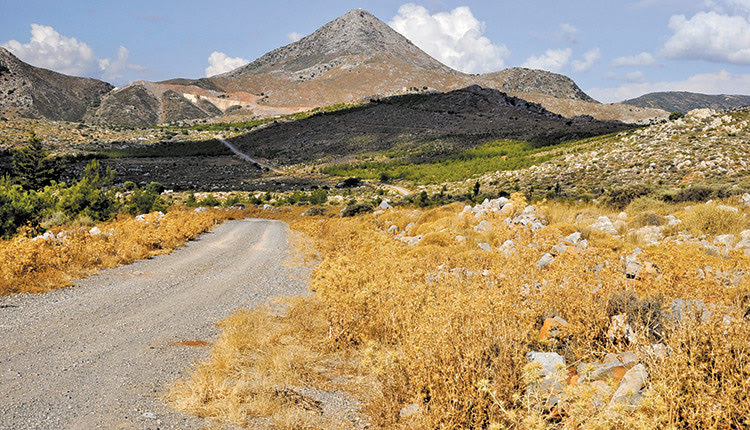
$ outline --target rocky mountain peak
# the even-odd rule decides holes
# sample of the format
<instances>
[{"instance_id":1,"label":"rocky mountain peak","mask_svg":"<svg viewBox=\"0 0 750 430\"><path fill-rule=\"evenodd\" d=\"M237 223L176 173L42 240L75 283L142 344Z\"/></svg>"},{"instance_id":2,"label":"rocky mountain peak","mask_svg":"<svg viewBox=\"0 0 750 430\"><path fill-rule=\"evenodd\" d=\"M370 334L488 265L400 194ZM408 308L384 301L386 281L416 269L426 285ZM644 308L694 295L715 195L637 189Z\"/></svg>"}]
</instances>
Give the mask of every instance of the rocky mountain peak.
<instances>
[{"instance_id":1,"label":"rocky mountain peak","mask_svg":"<svg viewBox=\"0 0 750 430\"><path fill-rule=\"evenodd\" d=\"M360 9L355 9L328 23L313 33L296 42L270 52L252 63L218 77L234 78L249 74L259 74L274 71L294 73L313 67L334 67L342 64L346 61L343 57L357 57L362 59L379 55L387 55L394 56L420 68L445 72L456 72L431 57L385 23L367 11Z\"/></svg>"}]
</instances>

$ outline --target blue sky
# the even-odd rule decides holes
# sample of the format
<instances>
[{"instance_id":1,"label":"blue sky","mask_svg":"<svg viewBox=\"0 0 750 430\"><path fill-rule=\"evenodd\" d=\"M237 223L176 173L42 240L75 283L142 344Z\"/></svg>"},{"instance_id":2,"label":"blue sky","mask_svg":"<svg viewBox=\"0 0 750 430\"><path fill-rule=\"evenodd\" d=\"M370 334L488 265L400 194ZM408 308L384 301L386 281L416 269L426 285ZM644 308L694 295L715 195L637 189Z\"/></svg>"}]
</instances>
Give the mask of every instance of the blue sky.
<instances>
[{"instance_id":1,"label":"blue sky","mask_svg":"<svg viewBox=\"0 0 750 430\"><path fill-rule=\"evenodd\" d=\"M587 93L602 101L611 102L657 90L682 90L712 93L750 93L750 0L641 0L610 2L578 0L393 1L244 1L140 0L118 1L0 0L0 44L32 64L66 73L96 77L120 85L137 79L160 80L176 77L200 77L234 67L309 33L353 8L365 8L400 31L426 51L451 66L467 72L486 72L514 66L527 66L555 71L572 77Z\"/></svg>"}]
</instances>

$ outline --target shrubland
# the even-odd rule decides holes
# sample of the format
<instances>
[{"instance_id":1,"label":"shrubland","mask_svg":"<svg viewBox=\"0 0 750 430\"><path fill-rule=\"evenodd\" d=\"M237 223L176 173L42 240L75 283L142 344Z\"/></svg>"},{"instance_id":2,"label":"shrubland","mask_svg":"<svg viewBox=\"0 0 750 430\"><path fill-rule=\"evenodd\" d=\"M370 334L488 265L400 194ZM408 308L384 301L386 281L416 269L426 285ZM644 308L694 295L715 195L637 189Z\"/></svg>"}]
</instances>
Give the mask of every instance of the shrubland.
<instances>
[{"instance_id":1,"label":"shrubland","mask_svg":"<svg viewBox=\"0 0 750 430\"><path fill-rule=\"evenodd\" d=\"M721 248L707 246L718 235L749 230L748 209L727 210L720 205L736 205L736 200L691 206L644 199L633 201L624 216L619 209L587 204L540 202L531 210L519 193L500 211L464 210L461 203L426 210L400 208L347 218L301 217L285 212L258 211L255 215L281 218L313 240L320 259L309 284L314 296L290 301L285 315L258 310L242 311L221 323L222 333L209 358L197 365L189 378L174 385L166 397L175 408L222 422L252 427L260 417L268 417L280 428L336 428L320 414L320 406L299 387L330 391L343 390L364 401L370 426L378 428L645 428L744 428L750 425L750 256L732 244ZM668 237L650 245L629 239L628 231L656 223L666 225L667 214L683 221L662 231ZM591 225L602 215L625 222L613 236ZM549 368L531 359L542 352L561 361Z\"/></svg>"},{"instance_id":2,"label":"shrubland","mask_svg":"<svg viewBox=\"0 0 750 430\"><path fill-rule=\"evenodd\" d=\"M114 267L169 252L223 221L244 217L240 210L210 209L197 212L191 209L175 207L166 214L157 212L139 217L134 217L123 214L111 221L97 224L95 228L70 226L53 228L41 238L29 239L23 235L14 239L0 241L0 295L24 293L40 293L71 285L75 279L88 276L100 269Z\"/></svg>"}]
</instances>

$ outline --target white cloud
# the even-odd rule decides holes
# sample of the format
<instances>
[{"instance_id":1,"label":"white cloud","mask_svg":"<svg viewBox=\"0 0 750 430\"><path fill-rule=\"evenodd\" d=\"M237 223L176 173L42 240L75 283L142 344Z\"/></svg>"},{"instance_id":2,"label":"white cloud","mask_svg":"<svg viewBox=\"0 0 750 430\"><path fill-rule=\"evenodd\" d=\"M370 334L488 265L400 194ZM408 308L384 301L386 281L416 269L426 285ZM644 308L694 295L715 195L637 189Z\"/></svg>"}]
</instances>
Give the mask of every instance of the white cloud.
<instances>
[{"instance_id":1,"label":"white cloud","mask_svg":"<svg viewBox=\"0 0 750 430\"><path fill-rule=\"evenodd\" d=\"M626 82L627 81L633 83L642 83L646 81L645 76L643 72L641 71L633 71L635 72L630 72L625 75Z\"/></svg>"},{"instance_id":2,"label":"white cloud","mask_svg":"<svg viewBox=\"0 0 750 430\"><path fill-rule=\"evenodd\" d=\"M45 68L72 75L80 75L90 71L96 60L93 50L85 43L73 38L66 37L57 32L53 27L36 24L31 24L31 41L25 44L15 40L10 40L2 45L23 61L38 67Z\"/></svg>"},{"instance_id":3,"label":"white cloud","mask_svg":"<svg viewBox=\"0 0 750 430\"><path fill-rule=\"evenodd\" d=\"M228 56L222 52L215 51L208 57L209 66L205 70L206 76L208 77L228 72L249 63L249 61L245 59L237 57L233 58Z\"/></svg>"},{"instance_id":4,"label":"white cloud","mask_svg":"<svg viewBox=\"0 0 750 430\"><path fill-rule=\"evenodd\" d=\"M128 64L128 60L130 53L128 49L121 45L117 55L117 59L113 60L107 59L103 59L99 60L99 67L102 72L102 78L111 80L123 78L122 73L125 70L129 69L130 70L139 69L142 67Z\"/></svg>"},{"instance_id":5,"label":"white cloud","mask_svg":"<svg viewBox=\"0 0 750 430\"><path fill-rule=\"evenodd\" d=\"M604 102L615 102L635 98L648 93L666 91L685 91L709 94L750 94L750 74L733 74L723 70L715 73L698 74L681 81L666 81L651 83L645 82L628 84L614 88L593 88L586 92L593 97Z\"/></svg>"},{"instance_id":6,"label":"white cloud","mask_svg":"<svg viewBox=\"0 0 750 430\"><path fill-rule=\"evenodd\" d=\"M672 16L669 23L669 27L674 33L664 46L662 52L667 58L678 59L701 60L739 64L750 64L750 18L739 15L732 16L720 14L714 11L700 12L688 19L683 15ZM748 1L736 2L744 4Z\"/></svg>"},{"instance_id":7,"label":"white cloud","mask_svg":"<svg viewBox=\"0 0 750 430\"><path fill-rule=\"evenodd\" d=\"M582 60L574 60L572 63L573 70L577 72L584 72L589 70L601 57L601 52L599 48L595 48L584 53Z\"/></svg>"},{"instance_id":8,"label":"white cloud","mask_svg":"<svg viewBox=\"0 0 750 430\"><path fill-rule=\"evenodd\" d=\"M566 49L548 50L543 54L539 56L530 56L522 66L528 68L545 70L553 72L559 72L569 64L573 49L567 48Z\"/></svg>"},{"instance_id":9,"label":"white cloud","mask_svg":"<svg viewBox=\"0 0 750 430\"><path fill-rule=\"evenodd\" d=\"M413 4L405 4L399 8L398 14L389 22L390 26L403 35L429 54L445 64L458 70L469 73L481 73L495 71L504 68L504 60L510 53L507 47L501 44L493 44L487 37L483 36L486 25L475 18L469 7L458 7L449 13L443 12L431 15L426 8Z\"/></svg>"},{"instance_id":10,"label":"white cloud","mask_svg":"<svg viewBox=\"0 0 750 430\"><path fill-rule=\"evenodd\" d=\"M614 67L638 67L655 66L657 63L655 59L652 54L645 52L632 56L625 56L616 58L610 63Z\"/></svg>"},{"instance_id":11,"label":"white cloud","mask_svg":"<svg viewBox=\"0 0 750 430\"><path fill-rule=\"evenodd\" d=\"M79 75L91 76L108 80L118 80L123 78L122 72L126 70L137 71L145 71L146 67L128 63L129 53L127 48L120 46L116 59L97 58L90 46L76 39L62 35L52 27L36 24L31 24L31 38L29 43L22 43L16 40L11 40L1 45L23 61L35 66L49 69L69 75Z\"/></svg>"},{"instance_id":12,"label":"white cloud","mask_svg":"<svg viewBox=\"0 0 750 430\"><path fill-rule=\"evenodd\" d=\"M720 12L731 11L741 13L745 13L750 12L750 0L707 0L704 2L707 7Z\"/></svg>"},{"instance_id":13,"label":"white cloud","mask_svg":"<svg viewBox=\"0 0 750 430\"><path fill-rule=\"evenodd\" d=\"M568 23L564 23L559 26L560 33L567 43L572 44L578 43L579 41L580 30L574 26Z\"/></svg>"},{"instance_id":14,"label":"white cloud","mask_svg":"<svg viewBox=\"0 0 750 430\"><path fill-rule=\"evenodd\" d=\"M286 36L289 42L295 42L303 38L304 37L301 33L295 32L290 32L292 33L288 33Z\"/></svg>"}]
</instances>

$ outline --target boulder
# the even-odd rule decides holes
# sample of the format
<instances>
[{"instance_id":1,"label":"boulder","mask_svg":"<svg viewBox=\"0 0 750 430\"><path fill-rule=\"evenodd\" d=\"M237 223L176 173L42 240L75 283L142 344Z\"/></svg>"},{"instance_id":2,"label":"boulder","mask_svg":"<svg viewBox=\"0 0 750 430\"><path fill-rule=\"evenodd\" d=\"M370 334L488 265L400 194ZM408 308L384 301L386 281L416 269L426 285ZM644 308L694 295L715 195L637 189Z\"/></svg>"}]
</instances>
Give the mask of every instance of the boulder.
<instances>
[{"instance_id":1,"label":"boulder","mask_svg":"<svg viewBox=\"0 0 750 430\"><path fill-rule=\"evenodd\" d=\"M512 240L507 240L497 249L501 252L507 257L509 257L512 255L517 253L517 252L514 246L514 241Z\"/></svg>"},{"instance_id":2,"label":"boulder","mask_svg":"<svg viewBox=\"0 0 750 430\"><path fill-rule=\"evenodd\" d=\"M619 233L615 228L612 222L607 216L602 216L597 219L597 221L590 226L593 229L601 231L611 235L616 235Z\"/></svg>"},{"instance_id":3,"label":"boulder","mask_svg":"<svg viewBox=\"0 0 750 430\"><path fill-rule=\"evenodd\" d=\"M102 233L102 231L97 227L95 226L88 231L89 235L94 236L101 235Z\"/></svg>"},{"instance_id":4,"label":"boulder","mask_svg":"<svg viewBox=\"0 0 750 430\"><path fill-rule=\"evenodd\" d=\"M542 342L558 336L560 327L563 327L568 325L567 321L562 318L558 316L553 317L545 319L545 320L539 334L539 338Z\"/></svg>"},{"instance_id":5,"label":"boulder","mask_svg":"<svg viewBox=\"0 0 750 430\"><path fill-rule=\"evenodd\" d=\"M724 234L726 235L722 235L715 237L713 244L716 245L722 245L726 247L732 247L736 241L736 237L734 235L730 234Z\"/></svg>"},{"instance_id":6,"label":"boulder","mask_svg":"<svg viewBox=\"0 0 750 430\"><path fill-rule=\"evenodd\" d=\"M492 231L493 227L491 222L486 220L482 220L479 224L474 227L474 231L481 234L486 233Z\"/></svg>"},{"instance_id":7,"label":"boulder","mask_svg":"<svg viewBox=\"0 0 750 430\"><path fill-rule=\"evenodd\" d=\"M392 225L388 228L387 232L388 234L392 234L393 235L398 233L399 229L397 225Z\"/></svg>"},{"instance_id":8,"label":"boulder","mask_svg":"<svg viewBox=\"0 0 750 430\"><path fill-rule=\"evenodd\" d=\"M625 373L619 386L612 397L611 404L624 404L636 406L641 401L641 390L645 385L648 378L648 372L643 364L637 364Z\"/></svg>"},{"instance_id":9,"label":"boulder","mask_svg":"<svg viewBox=\"0 0 750 430\"><path fill-rule=\"evenodd\" d=\"M207 212L208 209L205 207L199 207L194 209L194 213L203 213ZM263 210L267 210L273 207L272 206L267 204L266 204L263 206Z\"/></svg>"},{"instance_id":10,"label":"boulder","mask_svg":"<svg viewBox=\"0 0 750 430\"><path fill-rule=\"evenodd\" d=\"M549 253L545 253L541 258L536 264L537 268L539 269L543 269L554 261L554 257Z\"/></svg>"},{"instance_id":11,"label":"boulder","mask_svg":"<svg viewBox=\"0 0 750 430\"><path fill-rule=\"evenodd\" d=\"M489 244L485 242L482 242L478 244L478 247L483 250L489 252L492 250L490 245Z\"/></svg>"},{"instance_id":12,"label":"boulder","mask_svg":"<svg viewBox=\"0 0 750 430\"><path fill-rule=\"evenodd\" d=\"M639 240L646 246L658 244L663 238L662 232L664 228L663 226L645 226L635 231L635 233Z\"/></svg>"},{"instance_id":13,"label":"boulder","mask_svg":"<svg viewBox=\"0 0 750 430\"><path fill-rule=\"evenodd\" d=\"M750 193L746 193L741 197L740 198L740 204L746 207L750 207Z\"/></svg>"},{"instance_id":14,"label":"boulder","mask_svg":"<svg viewBox=\"0 0 750 430\"><path fill-rule=\"evenodd\" d=\"M686 321L686 318L700 319L703 323L711 317L711 311L708 309L703 301L699 299L692 300L674 299L672 303L672 320L679 323Z\"/></svg>"},{"instance_id":15,"label":"boulder","mask_svg":"<svg viewBox=\"0 0 750 430\"><path fill-rule=\"evenodd\" d=\"M384 201L383 199L378 207L382 210L386 210L391 209L391 207L388 201L384 199Z\"/></svg>"}]
</instances>

